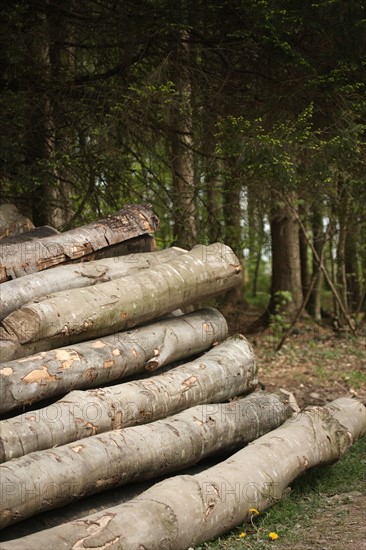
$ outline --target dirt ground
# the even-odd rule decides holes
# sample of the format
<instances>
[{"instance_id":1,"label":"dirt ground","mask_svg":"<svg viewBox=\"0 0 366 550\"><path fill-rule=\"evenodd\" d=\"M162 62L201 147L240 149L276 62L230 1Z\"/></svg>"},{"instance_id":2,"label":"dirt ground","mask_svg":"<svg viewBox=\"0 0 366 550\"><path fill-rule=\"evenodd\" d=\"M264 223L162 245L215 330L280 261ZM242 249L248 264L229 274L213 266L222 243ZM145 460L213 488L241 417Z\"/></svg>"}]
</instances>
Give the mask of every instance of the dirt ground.
<instances>
[{"instance_id":1,"label":"dirt ground","mask_svg":"<svg viewBox=\"0 0 366 550\"><path fill-rule=\"evenodd\" d=\"M270 329L247 336L255 351L259 372L259 380L267 391L275 391L282 388L293 393L300 407L311 405L322 405L338 397L345 396L357 398L366 405L366 333L361 334L356 338L350 335L336 333L329 327L321 327L310 321L296 325L296 331L287 341L279 352L274 351L281 335L278 330ZM366 550L366 495L356 491L339 495L330 496L314 518L311 529L299 527L299 539L302 543L289 545L279 539L272 545L282 549L303 550ZM246 329L253 318L253 311L250 315L236 316L234 323L231 317L231 331L246 334Z\"/></svg>"},{"instance_id":2,"label":"dirt ground","mask_svg":"<svg viewBox=\"0 0 366 550\"><path fill-rule=\"evenodd\" d=\"M267 391L273 391L282 388L293 393L300 407L311 405L322 405L338 397L345 396L354 397L366 404L366 325L355 337L347 333L334 332L331 327L323 327L311 321L301 322L296 325L294 332L286 341L280 351L276 353L276 347L281 337L281 330L270 328L252 334L248 332L248 328L259 313L256 309L242 312L230 313L225 312L231 334L240 333L244 334L252 344L257 360L259 379Z\"/></svg>"},{"instance_id":3,"label":"dirt ground","mask_svg":"<svg viewBox=\"0 0 366 550\"><path fill-rule=\"evenodd\" d=\"M288 545L277 540L276 548L292 550L366 550L366 497L359 492L355 491L348 493L343 493L340 495L335 495L327 499L327 503L313 520L311 530L307 530L303 529L303 539L301 543Z\"/></svg>"}]
</instances>

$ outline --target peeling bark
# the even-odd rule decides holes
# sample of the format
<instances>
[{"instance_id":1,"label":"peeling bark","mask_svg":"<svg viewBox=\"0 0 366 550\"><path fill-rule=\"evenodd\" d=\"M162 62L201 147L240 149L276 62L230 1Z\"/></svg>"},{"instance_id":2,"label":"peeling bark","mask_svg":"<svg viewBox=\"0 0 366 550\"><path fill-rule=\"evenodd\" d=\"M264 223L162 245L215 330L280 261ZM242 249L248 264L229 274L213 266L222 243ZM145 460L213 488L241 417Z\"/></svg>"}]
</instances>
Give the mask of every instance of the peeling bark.
<instances>
[{"instance_id":1,"label":"peeling bark","mask_svg":"<svg viewBox=\"0 0 366 550\"><path fill-rule=\"evenodd\" d=\"M64 505L76 499L133 481L149 479L190 466L213 453L240 447L282 424L294 412L286 397L263 393L256 393L243 399L229 403L203 405L191 408L176 415L149 424L118 430L95 436L51 450L41 451L13 460L0 467L1 481L8 489L0 507L0 520L4 527L43 511Z\"/></svg>"},{"instance_id":2,"label":"peeling bark","mask_svg":"<svg viewBox=\"0 0 366 550\"><path fill-rule=\"evenodd\" d=\"M234 287L240 279L241 266L230 248L220 243L207 246L196 246L189 252L168 263L159 265L139 273L91 287L58 292L38 302L33 302L8 315L0 325L0 352L2 361L12 360L42 351L114 333L154 319L174 310L225 292Z\"/></svg>"},{"instance_id":3,"label":"peeling bark","mask_svg":"<svg viewBox=\"0 0 366 550\"><path fill-rule=\"evenodd\" d=\"M239 335L218 345L197 359L159 375L104 388L84 391L73 391L52 405L0 422L0 463L35 451L54 447L107 431L154 421L179 412L189 407L205 403L217 403L252 390L257 385L255 358L250 345L244 337Z\"/></svg>"},{"instance_id":4,"label":"peeling bark","mask_svg":"<svg viewBox=\"0 0 366 550\"><path fill-rule=\"evenodd\" d=\"M74 288L81 288L112 280L136 273L141 270L169 261L186 252L182 249L173 247L168 249L152 253L146 253L127 255L105 259L59 266L34 274L30 274L15 280L4 282L1 287L0 320L25 304L50 294Z\"/></svg>"},{"instance_id":5,"label":"peeling bark","mask_svg":"<svg viewBox=\"0 0 366 550\"><path fill-rule=\"evenodd\" d=\"M248 520L251 515L249 509L253 507L261 511L274 504L281 498L286 488L293 480L311 467L336 461L352 444L366 432L366 409L361 403L349 398L340 398L323 407L313 407L286 421L282 426L258 439L223 462L196 475L178 475L156 484L134 500L92 515L16 540L3 543L2 550L38 550L46 547L58 549L101 548L136 550L145 548L151 550L182 550L216 537Z\"/></svg>"},{"instance_id":6,"label":"peeling bark","mask_svg":"<svg viewBox=\"0 0 366 550\"><path fill-rule=\"evenodd\" d=\"M152 371L167 364L202 352L226 338L228 332L226 320L216 309L207 308L183 316L171 318L129 331L87 342L38 354L25 359L3 363L0 368L0 386L1 390L0 411L2 413L48 398L64 394L74 389L83 389L95 387L148 370Z\"/></svg>"},{"instance_id":7,"label":"peeling bark","mask_svg":"<svg viewBox=\"0 0 366 550\"><path fill-rule=\"evenodd\" d=\"M70 260L79 259L96 251L144 234L154 232L158 227L158 221L149 206L130 205L110 216L85 226L29 243L23 243L19 246L10 244L0 244L0 282L19 277L49 268L55 265L64 263Z\"/></svg>"}]
</instances>

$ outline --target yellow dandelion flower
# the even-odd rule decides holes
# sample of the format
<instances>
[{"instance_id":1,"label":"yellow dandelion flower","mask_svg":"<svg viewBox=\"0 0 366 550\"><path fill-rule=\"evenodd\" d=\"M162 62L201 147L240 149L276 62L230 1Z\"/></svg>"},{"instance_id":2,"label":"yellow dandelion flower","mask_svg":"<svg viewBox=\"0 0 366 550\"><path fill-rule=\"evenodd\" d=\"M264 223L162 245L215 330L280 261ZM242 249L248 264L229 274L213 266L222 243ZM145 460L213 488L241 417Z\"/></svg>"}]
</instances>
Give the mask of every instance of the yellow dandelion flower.
<instances>
[{"instance_id":1,"label":"yellow dandelion flower","mask_svg":"<svg viewBox=\"0 0 366 550\"><path fill-rule=\"evenodd\" d=\"M243 538L247 536L245 532L241 532L239 535L239 538Z\"/></svg>"},{"instance_id":2,"label":"yellow dandelion flower","mask_svg":"<svg viewBox=\"0 0 366 550\"><path fill-rule=\"evenodd\" d=\"M261 513L255 508L251 508L250 507L249 512L254 515L258 515Z\"/></svg>"},{"instance_id":3,"label":"yellow dandelion flower","mask_svg":"<svg viewBox=\"0 0 366 550\"><path fill-rule=\"evenodd\" d=\"M278 539L279 535L275 532L270 532L269 535L268 535L271 540L275 540Z\"/></svg>"}]
</instances>

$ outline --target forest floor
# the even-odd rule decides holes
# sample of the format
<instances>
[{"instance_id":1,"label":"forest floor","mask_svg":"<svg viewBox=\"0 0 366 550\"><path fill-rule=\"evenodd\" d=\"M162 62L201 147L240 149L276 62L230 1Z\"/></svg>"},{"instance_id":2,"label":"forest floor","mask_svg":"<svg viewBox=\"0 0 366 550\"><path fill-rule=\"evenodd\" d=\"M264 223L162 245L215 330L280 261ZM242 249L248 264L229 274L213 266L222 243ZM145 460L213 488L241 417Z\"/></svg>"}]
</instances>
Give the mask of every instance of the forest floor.
<instances>
[{"instance_id":1,"label":"forest floor","mask_svg":"<svg viewBox=\"0 0 366 550\"><path fill-rule=\"evenodd\" d=\"M300 550L366 550L366 437L357 443L334 465L316 468L295 481L289 494L255 521L255 528L245 525L224 537L196 548L201 549L236 549L243 548L264 549L275 548ZM298 323L295 331L278 353L275 349L281 337L281 329L273 327L259 333L248 335L248 340L252 343L257 359L260 381L267 391L275 391L281 388L293 393L300 407L311 405L322 405L338 397L345 396L357 398L366 405L366 333L357 337L336 333L329 327L324 328L310 321ZM248 315L230 315L228 319L231 333L240 332L244 334L255 313ZM271 541L268 537L269 532L278 533L278 539Z\"/></svg>"}]
</instances>

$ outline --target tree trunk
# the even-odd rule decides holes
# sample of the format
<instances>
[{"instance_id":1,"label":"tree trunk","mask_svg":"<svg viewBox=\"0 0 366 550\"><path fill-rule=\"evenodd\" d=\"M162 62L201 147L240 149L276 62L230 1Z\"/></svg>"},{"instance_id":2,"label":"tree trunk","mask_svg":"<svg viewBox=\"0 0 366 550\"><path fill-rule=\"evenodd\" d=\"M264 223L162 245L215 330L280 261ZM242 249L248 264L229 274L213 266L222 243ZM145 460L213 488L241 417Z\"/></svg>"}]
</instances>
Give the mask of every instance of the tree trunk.
<instances>
[{"instance_id":1,"label":"tree trunk","mask_svg":"<svg viewBox=\"0 0 366 550\"><path fill-rule=\"evenodd\" d=\"M223 211L225 227L225 241L233 250L242 263L243 258L243 248L241 222L241 186L240 177L236 163L236 159L228 159L226 163L226 167L223 194Z\"/></svg>"},{"instance_id":2,"label":"tree trunk","mask_svg":"<svg viewBox=\"0 0 366 550\"><path fill-rule=\"evenodd\" d=\"M130 483L126 486L117 487L75 501L66 506L41 513L8 527L2 531L0 528L0 545L1 549L4 541L10 540L29 535L44 529L60 525L83 517L116 505L126 502L135 498L148 489L157 481L152 480L143 481ZM196 465L188 469L189 474L192 470L195 474L201 465ZM162 477L168 477L168 474ZM202 464L202 470L204 465Z\"/></svg>"},{"instance_id":3,"label":"tree trunk","mask_svg":"<svg viewBox=\"0 0 366 550\"><path fill-rule=\"evenodd\" d=\"M242 211L241 206L241 181L236 159L230 157L226 162L225 178L223 188L223 208L224 226L225 242L231 247L238 258L243 269L240 282L236 286L225 299L224 311L239 308L244 308L247 304L244 297L245 268L243 254L243 244L241 222Z\"/></svg>"},{"instance_id":4,"label":"tree trunk","mask_svg":"<svg viewBox=\"0 0 366 550\"><path fill-rule=\"evenodd\" d=\"M352 207L348 221L349 229L346 236L345 251L345 263L346 279L348 294L348 302L351 313L355 313L361 297L359 265L360 264L359 251L359 243L362 242L359 228L362 224L362 222L357 225L357 219ZM362 238L365 242L365 233Z\"/></svg>"},{"instance_id":5,"label":"tree trunk","mask_svg":"<svg viewBox=\"0 0 366 550\"><path fill-rule=\"evenodd\" d=\"M108 337L46 352L22 360L3 363L0 369L0 383L1 391L0 414L44 399L64 394L72 390L91 388L143 372L151 371L178 360L203 352L227 337L227 324L224 317L215 309L208 308L182 316L168 319L127 332L114 334Z\"/></svg>"},{"instance_id":6,"label":"tree trunk","mask_svg":"<svg viewBox=\"0 0 366 550\"><path fill-rule=\"evenodd\" d=\"M252 292L254 298L257 295L258 281L263 246L265 242L264 213L258 203L258 199L252 187L250 185L247 190L247 207L248 229L248 238L249 258L248 262L250 266L250 274L252 277Z\"/></svg>"},{"instance_id":7,"label":"tree trunk","mask_svg":"<svg viewBox=\"0 0 366 550\"><path fill-rule=\"evenodd\" d=\"M308 247L306 239L302 231L299 231L299 248L300 256L301 278L302 292L304 297L306 295L308 288L310 284L310 278L308 260Z\"/></svg>"},{"instance_id":8,"label":"tree trunk","mask_svg":"<svg viewBox=\"0 0 366 550\"><path fill-rule=\"evenodd\" d=\"M215 153L216 142L215 139L215 114L211 113L205 117L204 122L203 149L204 148L204 174L205 193L207 206L206 221L206 229L208 242L215 242L220 239L221 231L221 226L220 222L221 216L220 199L217 160ZM205 109L209 109L208 104Z\"/></svg>"},{"instance_id":9,"label":"tree trunk","mask_svg":"<svg viewBox=\"0 0 366 550\"><path fill-rule=\"evenodd\" d=\"M78 498L141 479L149 479L193 465L204 458L218 452L233 450L259 437L282 424L293 412L287 397L261 393L257 393L232 403L203 405L191 408L173 416L148 424L109 432L50 450L37 452L14 460L0 467L1 483L16 490L8 491L0 506L0 519L3 527L22 520L43 511L62 506ZM28 486L26 497L20 488Z\"/></svg>"},{"instance_id":10,"label":"tree trunk","mask_svg":"<svg viewBox=\"0 0 366 550\"><path fill-rule=\"evenodd\" d=\"M30 219L20 214L18 210L14 205L10 204L4 204L0 206L0 239L2 239L15 235L21 234L25 232L32 230L34 226Z\"/></svg>"},{"instance_id":11,"label":"tree trunk","mask_svg":"<svg viewBox=\"0 0 366 550\"><path fill-rule=\"evenodd\" d=\"M173 80L177 93L176 103L173 107L172 116L172 157L173 179L173 198L174 232L175 242L179 247L190 248L196 244L197 240L195 196L194 162L193 155L192 113L191 96L191 79L189 71L189 35L187 31L181 29L175 39L175 48L173 60Z\"/></svg>"},{"instance_id":12,"label":"tree trunk","mask_svg":"<svg viewBox=\"0 0 366 550\"><path fill-rule=\"evenodd\" d=\"M0 422L1 462L35 451L54 447L103 432L153 421L181 411L192 406L204 403L219 402L252 390L257 385L255 358L250 346L243 336L238 336L218 345L196 360L156 376L105 388L85 391L74 391L52 405Z\"/></svg>"},{"instance_id":13,"label":"tree trunk","mask_svg":"<svg viewBox=\"0 0 366 550\"><path fill-rule=\"evenodd\" d=\"M197 246L189 253L183 255L167 264L162 264L136 274L95 286L56 293L39 302L30 303L7 316L1 323L0 334L2 338L0 345L3 361L15 359L41 351L113 333L149 321L174 310L225 292L235 286L240 278L241 267L237 259L229 247L218 243L208 246Z\"/></svg>"},{"instance_id":14,"label":"tree trunk","mask_svg":"<svg viewBox=\"0 0 366 550\"><path fill-rule=\"evenodd\" d=\"M293 317L301 306L303 298L301 278L300 253L299 244L299 226L297 221L293 215L290 208L286 205L281 205L272 210L270 225L271 225L272 251L272 278L271 297L269 307L270 314L277 313L280 309L279 313ZM280 305L282 292L286 292L290 294L291 300Z\"/></svg>"},{"instance_id":15,"label":"tree trunk","mask_svg":"<svg viewBox=\"0 0 366 550\"><path fill-rule=\"evenodd\" d=\"M26 275L24 277L3 283L1 287L0 320L4 318L10 313L28 303L50 294L75 288L87 287L137 273L142 270L171 260L186 252L182 249L176 248L172 248L156 252L127 255L94 261L57 266L39 273Z\"/></svg>"},{"instance_id":16,"label":"tree trunk","mask_svg":"<svg viewBox=\"0 0 366 550\"><path fill-rule=\"evenodd\" d=\"M347 212L345 215L341 215L339 221L339 231L337 251L337 275L338 293L347 314L348 312L348 307L347 284L345 261L346 249L346 240L348 231L347 216ZM342 312L340 309L338 316L339 327L343 328L346 322ZM346 209L347 205L345 205Z\"/></svg>"},{"instance_id":17,"label":"tree trunk","mask_svg":"<svg viewBox=\"0 0 366 550\"><path fill-rule=\"evenodd\" d=\"M366 409L361 403L349 398L340 398L323 407L314 407L288 420L281 426L258 439L223 462L195 475L177 475L154 485L134 500L57 527L4 543L1 550L38 550L45 547L69 549L101 547L135 549L140 548L182 550L214 538L252 518L251 508L256 508L261 512L280 499L291 482L311 467L336 461L359 438L366 432Z\"/></svg>"},{"instance_id":18,"label":"tree trunk","mask_svg":"<svg viewBox=\"0 0 366 550\"><path fill-rule=\"evenodd\" d=\"M307 308L310 315L317 321L321 321L321 293L324 277L323 273L320 269L315 257L312 254L312 274L318 273L309 299L308 308ZM313 210L312 219L312 223L313 245L319 257L321 256L324 245L323 218L321 209L316 204Z\"/></svg>"},{"instance_id":19,"label":"tree trunk","mask_svg":"<svg viewBox=\"0 0 366 550\"><path fill-rule=\"evenodd\" d=\"M65 66L61 67L66 60L63 43L69 41L67 23L68 19L52 8L48 0L43 5L33 7L34 19L29 16L30 27L25 35L28 51L33 63L33 71L35 75L29 70L27 86L29 93L35 94L36 99L29 114L26 135L25 164L29 166L34 183L31 197L33 210L33 217L36 225L50 225L60 229L70 218L72 213L69 195L71 184L61 175L61 171L58 166L64 153L61 148L61 129L67 127L69 123L64 114L65 106L61 99L55 91L65 79ZM67 0L64 4L65 12L72 9Z\"/></svg>"},{"instance_id":20,"label":"tree trunk","mask_svg":"<svg viewBox=\"0 0 366 550\"><path fill-rule=\"evenodd\" d=\"M137 236L156 231L158 227L158 221L150 207L134 205L128 206L107 218L99 220L91 224L30 243L25 243L20 246L4 245L0 247L0 282L15 278L46 269L55 265L67 262L72 259L79 259L96 251Z\"/></svg>"}]
</instances>

